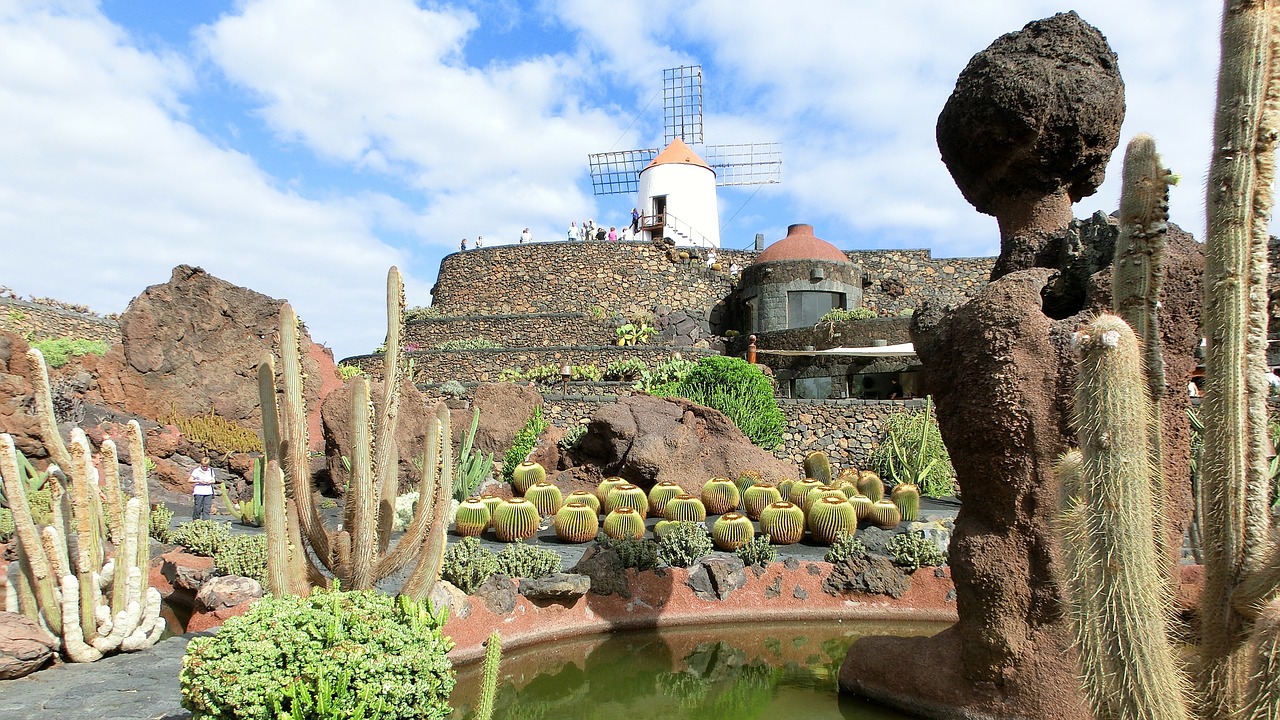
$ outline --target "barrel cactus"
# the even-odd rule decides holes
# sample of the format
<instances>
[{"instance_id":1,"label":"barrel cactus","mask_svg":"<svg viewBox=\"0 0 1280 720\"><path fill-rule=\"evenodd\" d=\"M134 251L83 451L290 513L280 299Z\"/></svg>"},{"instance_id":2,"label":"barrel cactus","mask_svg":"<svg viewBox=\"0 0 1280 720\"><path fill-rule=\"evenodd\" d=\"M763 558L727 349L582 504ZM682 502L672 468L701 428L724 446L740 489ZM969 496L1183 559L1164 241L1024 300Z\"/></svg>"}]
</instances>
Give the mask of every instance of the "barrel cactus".
<instances>
[{"instance_id":1,"label":"barrel cactus","mask_svg":"<svg viewBox=\"0 0 1280 720\"><path fill-rule=\"evenodd\" d=\"M834 497L823 497L814 503L807 516L811 535L814 542L821 545L832 545L840 534L855 534L857 527L857 516L853 507L847 500Z\"/></svg>"},{"instance_id":2,"label":"barrel cactus","mask_svg":"<svg viewBox=\"0 0 1280 720\"><path fill-rule=\"evenodd\" d=\"M580 503L589 507L599 515L601 505L599 499L594 493L583 490L579 490L571 493L565 498L565 503Z\"/></svg>"},{"instance_id":3,"label":"barrel cactus","mask_svg":"<svg viewBox=\"0 0 1280 720\"><path fill-rule=\"evenodd\" d=\"M833 483L838 487L847 482L856 486L860 471L857 467L851 465L841 470L836 477Z\"/></svg>"},{"instance_id":4,"label":"barrel cactus","mask_svg":"<svg viewBox=\"0 0 1280 720\"><path fill-rule=\"evenodd\" d=\"M870 522L883 529L894 529L900 524L902 517L897 505L891 500L887 498L882 498L871 504Z\"/></svg>"},{"instance_id":5,"label":"barrel cactus","mask_svg":"<svg viewBox=\"0 0 1280 720\"><path fill-rule=\"evenodd\" d=\"M491 494L484 494L480 496L480 500L485 504L489 511L490 520L491 520L498 506L503 502L504 498Z\"/></svg>"},{"instance_id":6,"label":"barrel cactus","mask_svg":"<svg viewBox=\"0 0 1280 720\"><path fill-rule=\"evenodd\" d=\"M778 481L777 487L783 500L786 500L789 496L790 491L796 480L789 478Z\"/></svg>"},{"instance_id":7,"label":"barrel cactus","mask_svg":"<svg viewBox=\"0 0 1280 720\"><path fill-rule=\"evenodd\" d=\"M524 461L513 470L512 483L516 493L523 496L527 490L537 482L546 481L546 471L538 462Z\"/></svg>"},{"instance_id":8,"label":"barrel cactus","mask_svg":"<svg viewBox=\"0 0 1280 720\"><path fill-rule=\"evenodd\" d=\"M716 547L722 550L732 552L748 542L754 537L754 526L751 520L746 516L736 512L729 512L717 519L712 528L712 540Z\"/></svg>"},{"instance_id":9,"label":"barrel cactus","mask_svg":"<svg viewBox=\"0 0 1280 720\"><path fill-rule=\"evenodd\" d=\"M599 530L599 521L596 510L582 502L569 502L559 509L554 518L554 525L557 537L563 541L573 543L580 543L589 541L595 538Z\"/></svg>"},{"instance_id":10,"label":"barrel cactus","mask_svg":"<svg viewBox=\"0 0 1280 720\"><path fill-rule=\"evenodd\" d=\"M803 536L805 525L805 515L801 508L789 502L781 501L771 504L762 511L760 519L760 525L761 533L769 535L773 544L780 545L793 544L800 541Z\"/></svg>"},{"instance_id":11,"label":"barrel cactus","mask_svg":"<svg viewBox=\"0 0 1280 720\"><path fill-rule=\"evenodd\" d=\"M527 499L534 504L540 516L547 517L555 515L563 503L563 494L559 487L546 481L540 481L529 487L524 494Z\"/></svg>"},{"instance_id":12,"label":"barrel cactus","mask_svg":"<svg viewBox=\"0 0 1280 720\"><path fill-rule=\"evenodd\" d=\"M689 494L682 494L670 500L665 507L664 515L667 520L676 521L705 522L707 515L707 511L702 501L696 496Z\"/></svg>"},{"instance_id":13,"label":"barrel cactus","mask_svg":"<svg viewBox=\"0 0 1280 720\"><path fill-rule=\"evenodd\" d=\"M497 540L504 542L512 542L533 537L537 532L541 519L534 504L525 498L519 497L505 500L496 507L492 520L493 527Z\"/></svg>"},{"instance_id":14,"label":"barrel cactus","mask_svg":"<svg viewBox=\"0 0 1280 720\"><path fill-rule=\"evenodd\" d=\"M807 478L806 479L794 482L791 486L789 492L786 498L787 501L799 507L803 508L809 492L813 489L823 484L815 479Z\"/></svg>"},{"instance_id":15,"label":"barrel cactus","mask_svg":"<svg viewBox=\"0 0 1280 720\"><path fill-rule=\"evenodd\" d=\"M897 505L901 513L902 520L908 522L917 520L919 516L920 496L918 487L911 483L901 483L894 487L889 498Z\"/></svg>"},{"instance_id":16,"label":"barrel cactus","mask_svg":"<svg viewBox=\"0 0 1280 720\"><path fill-rule=\"evenodd\" d=\"M600 508L602 512L607 513L611 511L608 500L608 495L611 490L619 485L628 484L623 478L614 476L606 478L600 482L597 488L596 493L600 503Z\"/></svg>"},{"instance_id":17,"label":"barrel cactus","mask_svg":"<svg viewBox=\"0 0 1280 720\"><path fill-rule=\"evenodd\" d=\"M708 513L714 515L723 514L735 510L738 506L740 499L737 486L729 478L717 477L706 482L702 491L702 499Z\"/></svg>"},{"instance_id":18,"label":"barrel cactus","mask_svg":"<svg viewBox=\"0 0 1280 720\"><path fill-rule=\"evenodd\" d=\"M743 501L744 514L754 520L758 520L763 509L774 502L782 501L782 497L777 487L767 483L763 483L749 487L744 494Z\"/></svg>"},{"instance_id":19,"label":"barrel cactus","mask_svg":"<svg viewBox=\"0 0 1280 720\"><path fill-rule=\"evenodd\" d=\"M869 519L871 516L873 501L864 495L858 494L849 498L849 502L854 509L859 522Z\"/></svg>"},{"instance_id":20,"label":"barrel cactus","mask_svg":"<svg viewBox=\"0 0 1280 720\"><path fill-rule=\"evenodd\" d=\"M608 494L607 506L611 511L622 508L629 508L640 514L642 518L648 514L648 497L644 490L630 483L624 483L613 488Z\"/></svg>"},{"instance_id":21,"label":"barrel cactus","mask_svg":"<svg viewBox=\"0 0 1280 720\"><path fill-rule=\"evenodd\" d=\"M673 498L684 493L681 485L668 481L660 481L651 488L648 495L649 509L649 515L655 517L664 517L665 505Z\"/></svg>"},{"instance_id":22,"label":"barrel cactus","mask_svg":"<svg viewBox=\"0 0 1280 720\"><path fill-rule=\"evenodd\" d=\"M860 471L857 486L860 494L867 496L874 502L881 500L884 496L884 487L883 482L876 472L868 470Z\"/></svg>"},{"instance_id":23,"label":"barrel cactus","mask_svg":"<svg viewBox=\"0 0 1280 720\"><path fill-rule=\"evenodd\" d=\"M819 500L825 497L833 497L845 501L848 499L843 492L831 485L821 485L811 489L805 498L802 508L807 514L815 503Z\"/></svg>"},{"instance_id":24,"label":"barrel cactus","mask_svg":"<svg viewBox=\"0 0 1280 720\"><path fill-rule=\"evenodd\" d=\"M619 507L608 514L605 518L603 525L603 531L609 537L615 539L641 539L646 532L644 516L632 508L626 507Z\"/></svg>"},{"instance_id":25,"label":"barrel cactus","mask_svg":"<svg viewBox=\"0 0 1280 720\"><path fill-rule=\"evenodd\" d=\"M814 451L807 454L803 461L804 471L806 478L818 480L820 484L829 484L832 478L830 461L827 455L821 451Z\"/></svg>"},{"instance_id":26,"label":"barrel cactus","mask_svg":"<svg viewBox=\"0 0 1280 720\"><path fill-rule=\"evenodd\" d=\"M739 472L735 483L741 495L745 494L746 489L763 482L763 478L759 472L753 469L747 469Z\"/></svg>"},{"instance_id":27,"label":"barrel cactus","mask_svg":"<svg viewBox=\"0 0 1280 720\"><path fill-rule=\"evenodd\" d=\"M471 497L460 504L456 513L455 528L457 534L465 537L481 535L489 526L491 518L490 510L480 497Z\"/></svg>"},{"instance_id":28,"label":"barrel cactus","mask_svg":"<svg viewBox=\"0 0 1280 720\"><path fill-rule=\"evenodd\" d=\"M672 529L679 525L679 521L673 521L664 519L658 521L654 526L653 533L656 540L661 541L667 534Z\"/></svg>"}]
</instances>

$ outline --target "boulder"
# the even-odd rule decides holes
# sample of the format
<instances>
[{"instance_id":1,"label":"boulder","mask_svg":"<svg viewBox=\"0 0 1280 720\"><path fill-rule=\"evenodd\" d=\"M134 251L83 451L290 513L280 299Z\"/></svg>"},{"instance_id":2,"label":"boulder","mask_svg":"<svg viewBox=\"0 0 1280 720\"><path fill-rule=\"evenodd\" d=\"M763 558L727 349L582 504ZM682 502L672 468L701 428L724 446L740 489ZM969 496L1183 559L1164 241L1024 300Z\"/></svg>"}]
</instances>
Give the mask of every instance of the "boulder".
<instances>
[{"instance_id":1,"label":"boulder","mask_svg":"<svg viewBox=\"0 0 1280 720\"><path fill-rule=\"evenodd\" d=\"M265 592L259 582L251 578L236 576L217 576L204 582L196 596L197 601L205 610L216 611L232 608L262 597Z\"/></svg>"},{"instance_id":2,"label":"boulder","mask_svg":"<svg viewBox=\"0 0 1280 720\"><path fill-rule=\"evenodd\" d=\"M194 266L177 265L168 283L151 286L132 301L120 319L122 341L96 363L101 398L105 405L148 418L160 418L174 411L190 416L214 412L228 420L256 430L261 424L256 377L257 364L265 352L281 353L277 339L281 301L221 280ZM303 358L304 396L308 409L309 435L313 449L320 447L319 401L325 392L341 384L331 352L312 341L303 327L300 340Z\"/></svg>"},{"instance_id":3,"label":"boulder","mask_svg":"<svg viewBox=\"0 0 1280 720\"><path fill-rule=\"evenodd\" d=\"M29 346L23 338L12 333L0 331L0 433L11 434L16 448L31 459L42 458L47 455L40 437L38 419L27 411L33 397L33 390L28 380L31 371L26 356Z\"/></svg>"},{"instance_id":4,"label":"boulder","mask_svg":"<svg viewBox=\"0 0 1280 720\"><path fill-rule=\"evenodd\" d=\"M746 586L747 579L742 561L735 557L723 555L713 555L700 559L690 570L686 583L698 598L709 601L727 599L732 592Z\"/></svg>"},{"instance_id":5,"label":"boulder","mask_svg":"<svg viewBox=\"0 0 1280 720\"><path fill-rule=\"evenodd\" d=\"M59 649L59 643L36 622L21 614L9 612L0 612L0 680L9 680L23 677L39 669L51 661Z\"/></svg>"},{"instance_id":6,"label":"boulder","mask_svg":"<svg viewBox=\"0 0 1280 720\"><path fill-rule=\"evenodd\" d=\"M515 610L517 595L517 587L513 579L506 575L497 572L477 588L473 595L481 601L489 611L497 615L508 615Z\"/></svg>"},{"instance_id":7,"label":"boulder","mask_svg":"<svg viewBox=\"0 0 1280 720\"><path fill-rule=\"evenodd\" d=\"M624 598L630 598L629 576L620 556L616 550L594 545L589 547L571 571L588 577L590 581L590 590L592 594L603 596L616 594Z\"/></svg>"},{"instance_id":8,"label":"boulder","mask_svg":"<svg viewBox=\"0 0 1280 720\"><path fill-rule=\"evenodd\" d=\"M434 610L443 607L448 608L448 618L464 619L470 616L471 612L470 598L461 590L446 580L439 580L432 587L428 595L428 600Z\"/></svg>"},{"instance_id":9,"label":"boulder","mask_svg":"<svg viewBox=\"0 0 1280 720\"><path fill-rule=\"evenodd\" d=\"M396 432L399 464L399 490L401 494L417 488L419 475L416 463L420 463L425 456L428 425L435 412L436 402L423 395L410 380L405 379L402 384ZM354 392L355 380L350 380L324 398L321 409L326 464L335 492L342 494L349 474L341 458L352 456L351 398ZM380 408L384 395L383 382L374 381L370 383L370 396L375 409Z\"/></svg>"},{"instance_id":10,"label":"boulder","mask_svg":"<svg viewBox=\"0 0 1280 720\"><path fill-rule=\"evenodd\" d=\"M855 555L834 565L829 575L823 580L822 587L827 594L838 596L850 592L857 592L869 594L883 594L898 599L910 589L911 579L903 570L886 557L875 555Z\"/></svg>"},{"instance_id":11,"label":"boulder","mask_svg":"<svg viewBox=\"0 0 1280 720\"><path fill-rule=\"evenodd\" d=\"M522 578L519 583L519 594L534 600L561 602L571 602L584 595L591 589L591 578L585 575L566 573L554 573L541 578L529 579Z\"/></svg>"},{"instance_id":12,"label":"boulder","mask_svg":"<svg viewBox=\"0 0 1280 720\"><path fill-rule=\"evenodd\" d=\"M756 446L720 411L679 398L662 398L636 394L601 407L592 418L578 452L578 459L600 466L605 475L616 475L647 489L660 480L676 482L689 491L699 491L709 478L720 476L736 478L742 470L754 469L767 479L779 480L799 476L797 467Z\"/></svg>"},{"instance_id":13,"label":"boulder","mask_svg":"<svg viewBox=\"0 0 1280 720\"><path fill-rule=\"evenodd\" d=\"M472 399L472 408L480 408L480 419L473 447L485 453L494 453L500 460L510 447L518 431L523 428L536 409L542 406L542 397L535 388L513 383L481 384L475 388ZM451 418L456 446L460 442L471 421L471 410L456 411Z\"/></svg>"}]
</instances>

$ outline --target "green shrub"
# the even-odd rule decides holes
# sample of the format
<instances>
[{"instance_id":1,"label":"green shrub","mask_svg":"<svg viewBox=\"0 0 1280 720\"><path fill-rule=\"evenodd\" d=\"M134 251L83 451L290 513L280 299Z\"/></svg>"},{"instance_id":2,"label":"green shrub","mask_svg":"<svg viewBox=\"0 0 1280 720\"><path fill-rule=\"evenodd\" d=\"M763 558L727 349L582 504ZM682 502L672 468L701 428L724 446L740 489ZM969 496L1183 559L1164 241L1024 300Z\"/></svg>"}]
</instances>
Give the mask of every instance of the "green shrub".
<instances>
[{"instance_id":1,"label":"green shrub","mask_svg":"<svg viewBox=\"0 0 1280 720\"><path fill-rule=\"evenodd\" d=\"M884 420L885 438L873 449L869 459L870 466L885 480L891 484L910 482L917 484L921 494L930 497L946 497L955 493L955 472L944 444L930 403L924 411L910 411L897 413Z\"/></svg>"},{"instance_id":2,"label":"green shrub","mask_svg":"<svg viewBox=\"0 0 1280 720\"><path fill-rule=\"evenodd\" d=\"M846 533L841 533L827 551L824 558L829 563L837 564L854 557L867 556L867 550L863 543L852 534Z\"/></svg>"},{"instance_id":3,"label":"green shrub","mask_svg":"<svg viewBox=\"0 0 1280 720\"><path fill-rule=\"evenodd\" d=\"M266 562L267 546L265 535L231 535L214 556L214 567L219 575L235 575L254 579L265 587L267 583L267 566Z\"/></svg>"},{"instance_id":4,"label":"green shrub","mask_svg":"<svg viewBox=\"0 0 1280 720\"><path fill-rule=\"evenodd\" d=\"M444 314L434 307L414 307L406 310L405 315L406 322L411 322L434 318L444 317Z\"/></svg>"},{"instance_id":5,"label":"green shrub","mask_svg":"<svg viewBox=\"0 0 1280 720\"><path fill-rule=\"evenodd\" d=\"M73 357L78 357L91 354L100 356L105 355L108 348L106 343L100 340L61 338L36 341L30 345L42 352L49 367L55 368L62 367Z\"/></svg>"},{"instance_id":6,"label":"green shrub","mask_svg":"<svg viewBox=\"0 0 1280 720\"><path fill-rule=\"evenodd\" d=\"M448 717L451 711L447 701L456 681L447 654L453 643L441 633L445 617L405 597L393 598L376 591L344 592L317 590L306 598L294 596L263 597L242 616L227 620L216 636L195 638L188 644L180 675L182 705L196 717L223 720L272 720L295 717L323 717L338 720L371 717L388 720ZM323 695L322 681L347 686L336 695L349 701L322 715L307 713L315 704L298 700L303 687L311 697Z\"/></svg>"},{"instance_id":7,"label":"green shrub","mask_svg":"<svg viewBox=\"0 0 1280 720\"><path fill-rule=\"evenodd\" d=\"M654 388L669 383L678 382L684 379L697 363L681 358L672 358L661 362L652 369L646 369L641 371L639 380L633 388L649 392Z\"/></svg>"},{"instance_id":8,"label":"green shrub","mask_svg":"<svg viewBox=\"0 0 1280 720\"><path fill-rule=\"evenodd\" d=\"M358 375L363 375L365 374L362 368L352 365L338 365L337 368L340 376L343 381L348 380Z\"/></svg>"},{"instance_id":9,"label":"green shrub","mask_svg":"<svg viewBox=\"0 0 1280 720\"><path fill-rule=\"evenodd\" d=\"M562 568L562 558L552 550L539 548L519 541L506 546L496 557L497 571L510 577L534 579L560 572Z\"/></svg>"},{"instance_id":10,"label":"green shrub","mask_svg":"<svg viewBox=\"0 0 1280 720\"><path fill-rule=\"evenodd\" d=\"M182 523L170 532L169 541L173 544L181 546L189 550L192 554L213 557L227 542L230 536L228 525L212 520L195 520Z\"/></svg>"},{"instance_id":11,"label":"green shrub","mask_svg":"<svg viewBox=\"0 0 1280 720\"><path fill-rule=\"evenodd\" d=\"M713 551L713 543L711 537L704 524L684 521L675 524L659 541L659 558L669 566L687 568Z\"/></svg>"},{"instance_id":12,"label":"green shrub","mask_svg":"<svg viewBox=\"0 0 1280 720\"><path fill-rule=\"evenodd\" d=\"M736 550L737 557L747 566L766 566L777 559L777 550L771 543L771 537L767 534L759 534Z\"/></svg>"},{"instance_id":13,"label":"green shrub","mask_svg":"<svg viewBox=\"0 0 1280 720\"><path fill-rule=\"evenodd\" d=\"M481 546L475 537L466 537L461 541L448 547L444 557L441 573L441 577L469 595L498 571L498 560L496 555Z\"/></svg>"},{"instance_id":14,"label":"green shrub","mask_svg":"<svg viewBox=\"0 0 1280 720\"><path fill-rule=\"evenodd\" d=\"M7 508L0 508L0 543L6 543L13 537L15 530L15 526L12 512Z\"/></svg>"},{"instance_id":15,"label":"green shrub","mask_svg":"<svg viewBox=\"0 0 1280 720\"><path fill-rule=\"evenodd\" d=\"M329 498L324 498L319 504L320 509L335 509L338 505L335 499Z\"/></svg>"},{"instance_id":16,"label":"green shrub","mask_svg":"<svg viewBox=\"0 0 1280 720\"><path fill-rule=\"evenodd\" d=\"M558 444L561 449L566 452L571 452L575 451L587 433L587 426L580 423L576 423L568 428Z\"/></svg>"},{"instance_id":17,"label":"green shrub","mask_svg":"<svg viewBox=\"0 0 1280 720\"><path fill-rule=\"evenodd\" d=\"M612 361L608 364L604 372L604 378L612 380L628 380L638 378L647 368L647 364L642 360L635 357Z\"/></svg>"},{"instance_id":18,"label":"green shrub","mask_svg":"<svg viewBox=\"0 0 1280 720\"><path fill-rule=\"evenodd\" d=\"M514 469L525 460L536 444L537 439L549 426L548 422L543 419L542 411L540 407L534 409L533 415L521 430L516 434L511 447L504 457L503 470L503 478L506 482L511 483Z\"/></svg>"},{"instance_id":19,"label":"green shrub","mask_svg":"<svg viewBox=\"0 0 1280 720\"><path fill-rule=\"evenodd\" d=\"M864 307L858 307L846 310L847 309L838 308L830 310L819 319L819 323L826 322L841 322L853 320L857 320L872 319L877 317L877 313L870 308Z\"/></svg>"},{"instance_id":20,"label":"green shrub","mask_svg":"<svg viewBox=\"0 0 1280 720\"><path fill-rule=\"evenodd\" d=\"M888 543L887 548L895 563L906 568L910 571L915 571L921 567L946 565L947 561L947 555L939 550L936 544L925 537L924 533L919 531L896 534Z\"/></svg>"},{"instance_id":21,"label":"green shrub","mask_svg":"<svg viewBox=\"0 0 1280 720\"><path fill-rule=\"evenodd\" d=\"M601 547L611 549L618 553L624 568L633 568L639 571L651 570L659 566L659 544L648 538L633 539L635 538L612 539L600 534L598 541Z\"/></svg>"},{"instance_id":22,"label":"green shrub","mask_svg":"<svg viewBox=\"0 0 1280 720\"><path fill-rule=\"evenodd\" d=\"M439 388L441 395L449 397L460 397L466 395L466 389L464 385L455 379L451 379L442 383Z\"/></svg>"},{"instance_id":23,"label":"green shrub","mask_svg":"<svg viewBox=\"0 0 1280 720\"><path fill-rule=\"evenodd\" d=\"M150 536L162 543L171 544L171 536L170 525L175 513L162 503L158 503L152 507L149 514Z\"/></svg>"},{"instance_id":24,"label":"green shrub","mask_svg":"<svg viewBox=\"0 0 1280 720\"><path fill-rule=\"evenodd\" d=\"M441 343L435 345L433 349L449 351L453 351L475 349L494 349L503 347L501 344L484 337L472 337L451 340Z\"/></svg>"},{"instance_id":25,"label":"green shrub","mask_svg":"<svg viewBox=\"0 0 1280 720\"><path fill-rule=\"evenodd\" d=\"M700 359L682 380L654 387L649 391L656 396L682 397L699 404L714 408L727 416L755 444L767 450L773 450L781 445L785 421L774 396L772 383L755 365L738 358L723 356L716 356Z\"/></svg>"}]
</instances>

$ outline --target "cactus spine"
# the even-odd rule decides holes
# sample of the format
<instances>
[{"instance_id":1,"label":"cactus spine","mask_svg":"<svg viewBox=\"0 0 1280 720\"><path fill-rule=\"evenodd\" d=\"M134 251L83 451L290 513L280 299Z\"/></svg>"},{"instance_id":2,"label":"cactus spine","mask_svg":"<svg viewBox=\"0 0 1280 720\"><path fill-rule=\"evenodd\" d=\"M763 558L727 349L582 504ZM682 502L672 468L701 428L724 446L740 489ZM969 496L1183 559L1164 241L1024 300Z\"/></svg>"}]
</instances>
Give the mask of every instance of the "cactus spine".
<instances>
[{"instance_id":1,"label":"cactus spine","mask_svg":"<svg viewBox=\"0 0 1280 720\"><path fill-rule=\"evenodd\" d=\"M555 485L545 481L540 481L529 487L524 496L533 503L540 516L547 517L554 516L563 503L563 496L561 490Z\"/></svg>"},{"instance_id":2,"label":"cactus spine","mask_svg":"<svg viewBox=\"0 0 1280 720\"><path fill-rule=\"evenodd\" d=\"M918 487L911 483L900 483L894 487L889 498L899 507L903 521L911 522L917 520L919 516L920 497Z\"/></svg>"},{"instance_id":3,"label":"cactus spine","mask_svg":"<svg viewBox=\"0 0 1280 720\"><path fill-rule=\"evenodd\" d=\"M538 463L526 460L518 465L513 471L512 483L516 493L522 496L536 483L546 481L546 470Z\"/></svg>"},{"instance_id":4,"label":"cactus spine","mask_svg":"<svg viewBox=\"0 0 1280 720\"><path fill-rule=\"evenodd\" d=\"M619 507L608 514L605 518L603 525L603 532L609 537L615 539L638 539L643 537L645 533L645 522L642 514L629 507Z\"/></svg>"},{"instance_id":5,"label":"cactus spine","mask_svg":"<svg viewBox=\"0 0 1280 720\"><path fill-rule=\"evenodd\" d=\"M802 509L790 502L780 501L771 504L762 511L760 521L760 529L762 534L769 535L773 544L778 545L794 544L802 539L805 528L805 516Z\"/></svg>"},{"instance_id":6,"label":"cactus spine","mask_svg":"<svg viewBox=\"0 0 1280 720\"><path fill-rule=\"evenodd\" d=\"M594 512L598 514L600 510L600 500L596 495L588 491L582 490L571 492L565 499L566 504L575 502L583 504L591 508Z\"/></svg>"},{"instance_id":7,"label":"cactus spine","mask_svg":"<svg viewBox=\"0 0 1280 720\"><path fill-rule=\"evenodd\" d=\"M887 498L882 498L871 504L869 518L872 524L883 529L894 529L901 523L902 517L897 505Z\"/></svg>"},{"instance_id":8,"label":"cactus spine","mask_svg":"<svg viewBox=\"0 0 1280 720\"><path fill-rule=\"evenodd\" d=\"M873 503L870 498L860 494L856 494L849 498L849 502L854 509L859 522L871 518Z\"/></svg>"},{"instance_id":9,"label":"cactus spine","mask_svg":"<svg viewBox=\"0 0 1280 720\"><path fill-rule=\"evenodd\" d=\"M491 494L485 494L480 497L481 501L485 504L489 511L491 520L495 510L502 502L504 498Z\"/></svg>"},{"instance_id":10,"label":"cactus spine","mask_svg":"<svg viewBox=\"0 0 1280 720\"><path fill-rule=\"evenodd\" d=\"M766 483L750 486L744 494L742 503L745 514L754 520L758 520L763 509L771 504L783 500L778 488Z\"/></svg>"},{"instance_id":11,"label":"cactus spine","mask_svg":"<svg viewBox=\"0 0 1280 720\"><path fill-rule=\"evenodd\" d=\"M653 517L665 517L665 506L672 498L685 493L679 484L667 481L660 481L651 488L648 495L649 515Z\"/></svg>"},{"instance_id":12,"label":"cactus spine","mask_svg":"<svg viewBox=\"0 0 1280 720\"><path fill-rule=\"evenodd\" d=\"M609 506L608 495L613 488L624 484L628 484L626 480L616 476L606 478L599 483L596 493L600 503L600 511L607 514L613 509Z\"/></svg>"},{"instance_id":13,"label":"cactus spine","mask_svg":"<svg viewBox=\"0 0 1280 720\"><path fill-rule=\"evenodd\" d=\"M822 545L831 545L842 534L855 534L857 529L857 517L854 508L844 499L833 497L823 497L814 503L808 514L808 521L812 538L815 543Z\"/></svg>"},{"instance_id":14,"label":"cactus spine","mask_svg":"<svg viewBox=\"0 0 1280 720\"><path fill-rule=\"evenodd\" d=\"M735 512L728 512L719 517L713 525L712 532L713 543L721 550L732 552L749 542L754 536L754 526L751 520L745 516Z\"/></svg>"},{"instance_id":15,"label":"cactus spine","mask_svg":"<svg viewBox=\"0 0 1280 720\"><path fill-rule=\"evenodd\" d=\"M503 501L495 510L492 520L492 524L497 540L504 542L513 542L533 537L537 532L541 519L535 506L528 499L516 497Z\"/></svg>"},{"instance_id":16,"label":"cactus spine","mask_svg":"<svg viewBox=\"0 0 1280 720\"><path fill-rule=\"evenodd\" d=\"M751 469L747 469L740 472L737 477L735 484L739 491L739 495L744 495L747 488L760 484L764 480L758 471Z\"/></svg>"},{"instance_id":17,"label":"cactus spine","mask_svg":"<svg viewBox=\"0 0 1280 720\"><path fill-rule=\"evenodd\" d=\"M807 454L803 461L803 467L806 478L817 480L820 484L825 485L830 484L832 478L830 461L827 455L821 451L814 451Z\"/></svg>"},{"instance_id":18,"label":"cactus spine","mask_svg":"<svg viewBox=\"0 0 1280 720\"><path fill-rule=\"evenodd\" d=\"M805 479L793 483L786 498L787 501L802 508L808 495L811 490L821 485L821 483L815 479Z\"/></svg>"},{"instance_id":19,"label":"cactus spine","mask_svg":"<svg viewBox=\"0 0 1280 720\"><path fill-rule=\"evenodd\" d=\"M460 504L457 511L455 521L455 530L460 536L468 537L481 535L489 526L491 522L491 513L484 501L477 497L471 497Z\"/></svg>"},{"instance_id":20,"label":"cactus spine","mask_svg":"<svg viewBox=\"0 0 1280 720\"><path fill-rule=\"evenodd\" d=\"M269 410L276 407L275 376L268 358L259 364L259 388L264 417L264 448L279 448L287 487L283 488L286 521L267 524L268 552L285 554L285 562L298 569L288 587L269 587L273 594L305 594L313 586L329 586L331 573L347 589L362 590L416 561L399 594L421 601L439 578L447 537L447 513L453 490L453 461L448 409L441 402L429 421L424 460L418 482L420 500L411 522L393 548L390 542L390 528L398 480L398 464L395 440L402 376L400 344L404 309L403 283L398 269L390 268L387 281L387 345L383 360L385 385L382 405L374 409L365 377L355 377L350 410L353 430L352 472L343 531L326 531L312 497L307 458L306 408L303 400L301 362L297 317L287 302L280 309L281 377L284 385L278 418L271 418Z\"/></svg>"},{"instance_id":21,"label":"cactus spine","mask_svg":"<svg viewBox=\"0 0 1280 720\"><path fill-rule=\"evenodd\" d=\"M584 503L578 502L570 502L562 507L556 514L554 520L554 525L557 537L564 542L578 543L587 542L595 538L599 530L599 521L596 511Z\"/></svg>"},{"instance_id":22,"label":"cactus spine","mask_svg":"<svg viewBox=\"0 0 1280 720\"><path fill-rule=\"evenodd\" d=\"M707 515L707 510L703 503L698 497L688 494L683 494L669 501L664 510L664 515L667 520L674 521L705 522Z\"/></svg>"},{"instance_id":23,"label":"cactus spine","mask_svg":"<svg viewBox=\"0 0 1280 720\"><path fill-rule=\"evenodd\" d=\"M740 498L736 485L729 478L718 477L710 479L704 486L702 492L702 500L709 514L718 515L732 511L738 507Z\"/></svg>"},{"instance_id":24,"label":"cactus spine","mask_svg":"<svg viewBox=\"0 0 1280 720\"><path fill-rule=\"evenodd\" d=\"M884 485L882 480L876 472L868 470L864 470L859 473L858 480L856 484L859 493L869 498L873 503L880 500L884 497Z\"/></svg>"},{"instance_id":25,"label":"cactus spine","mask_svg":"<svg viewBox=\"0 0 1280 720\"><path fill-rule=\"evenodd\" d=\"M640 487L627 483L614 487L608 494L608 506L611 511L624 507L632 509L639 514L642 518L648 514L648 496Z\"/></svg>"}]
</instances>

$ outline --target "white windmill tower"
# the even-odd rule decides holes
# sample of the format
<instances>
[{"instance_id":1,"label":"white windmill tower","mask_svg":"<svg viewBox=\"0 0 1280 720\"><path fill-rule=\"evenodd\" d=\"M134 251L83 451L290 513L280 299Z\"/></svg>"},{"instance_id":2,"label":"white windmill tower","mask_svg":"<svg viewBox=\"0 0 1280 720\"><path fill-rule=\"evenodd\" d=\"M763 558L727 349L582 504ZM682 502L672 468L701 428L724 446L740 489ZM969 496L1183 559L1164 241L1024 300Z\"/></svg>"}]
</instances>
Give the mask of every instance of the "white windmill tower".
<instances>
[{"instance_id":1,"label":"white windmill tower","mask_svg":"<svg viewBox=\"0 0 1280 720\"><path fill-rule=\"evenodd\" d=\"M704 145L702 129L702 66L683 66L664 70L664 149L647 149L591 154L588 159L595 194L637 193L637 207L641 213L640 229L645 240L665 236L680 245L720 247L716 186L770 184L780 182L781 152L779 143L756 143L729 145Z\"/></svg>"}]
</instances>

